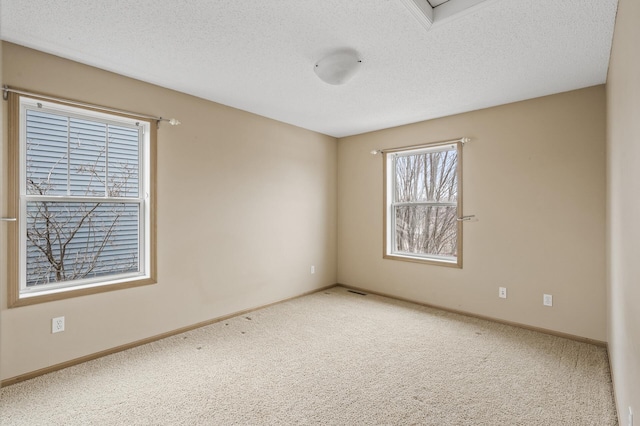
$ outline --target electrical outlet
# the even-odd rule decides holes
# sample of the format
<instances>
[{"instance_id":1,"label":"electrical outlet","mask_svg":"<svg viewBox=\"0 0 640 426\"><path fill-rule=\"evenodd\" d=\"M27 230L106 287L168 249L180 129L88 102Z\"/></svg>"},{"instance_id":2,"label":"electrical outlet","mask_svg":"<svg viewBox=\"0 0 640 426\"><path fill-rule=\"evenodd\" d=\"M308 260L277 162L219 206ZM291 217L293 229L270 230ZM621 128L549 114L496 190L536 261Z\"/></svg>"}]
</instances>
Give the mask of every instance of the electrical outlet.
<instances>
[{"instance_id":1,"label":"electrical outlet","mask_svg":"<svg viewBox=\"0 0 640 426\"><path fill-rule=\"evenodd\" d=\"M507 298L507 291L506 287L499 287L499 297L502 298Z\"/></svg>"},{"instance_id":2,"label":"electrical outlet","mask_svg":"<svg viewBox=\"0 0 640 426\"><path fill-rule=\"evenodd\" d=\"M310 270L311 274L315 274L315 267L316 266L312 265Z\"/></svg>"},{"instance_id":3,"label":"electrical outlet","mask_svg":"<svg viewBox=\"0 0 640 426\"><path fill-rule=\"evenodd\" d=\"M553 296L549 294L544 294L543 297L543 305L546 306L553 306Z\"/></svg>"},{"instance_id":4,"label":"electrical outlet","mask_svg":"<svg viewBox=\"0 0 640 426\"><path fill-rule=\"evenodd\" d=\"M63 316L61 317L57 317L52 319L52 333L64 332L65 328L65 317Z\"/></svg>"}]
</instances>

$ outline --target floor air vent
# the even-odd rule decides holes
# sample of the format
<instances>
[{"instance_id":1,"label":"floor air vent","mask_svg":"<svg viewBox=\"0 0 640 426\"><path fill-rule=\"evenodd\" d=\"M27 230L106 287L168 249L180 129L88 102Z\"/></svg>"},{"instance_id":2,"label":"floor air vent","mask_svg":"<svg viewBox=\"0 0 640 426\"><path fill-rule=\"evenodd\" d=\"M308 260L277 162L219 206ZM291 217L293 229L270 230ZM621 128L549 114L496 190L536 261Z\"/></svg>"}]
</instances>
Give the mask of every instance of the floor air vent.
<instances>
[{"instance_id":1,"label":"floor air vent","mask_svg":"<svg viewBox=\"0 0 640 426\"><path fill-rule=\"evenodd\" d=\"M348 290L348 292L360 295L365 296L368 294L364 293L358 291L352 290Z\"/></svg>"}]
</instances>

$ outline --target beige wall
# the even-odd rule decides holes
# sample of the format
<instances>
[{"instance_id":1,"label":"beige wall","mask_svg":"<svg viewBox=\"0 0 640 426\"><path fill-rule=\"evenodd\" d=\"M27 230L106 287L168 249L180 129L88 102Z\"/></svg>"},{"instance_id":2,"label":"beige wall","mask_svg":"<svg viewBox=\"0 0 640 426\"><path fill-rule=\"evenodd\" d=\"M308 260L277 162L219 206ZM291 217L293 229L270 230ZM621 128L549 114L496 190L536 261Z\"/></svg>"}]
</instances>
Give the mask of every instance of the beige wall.
<instances>
[{"instance_id":1,"label":"beige wall","mask_svg":"<svg viewBox=\"0 0 640 426\"><path fill-rule=\"evenodd\" d=\"M606 341L605 227L605 88L599 86L347 138L339 140L338 167L338 282L425 303L602 341ZM459 269L382 259L382 158L368 153L373 149L397 147L455 138L464 136L473 138L463 149L463 197L465 215L475 214L480 221L464 223L464 267ZM554 296L554 306L550 308L542 305L543 292ZM508 300L498 299L498 286L508 287Z\"/></svg>"},{"instance_id":2,"label":"beige wall","mask_svg":"<svg viewBox=\"0 0 640 426\"><path fill-rule=\"evenodd\" d=\"M629 406L634 410L635 423L640 423L640 221L640 55L638 47L640 40L640 3L636 0L620 0L619 4L607 85L608 179L608 215L607 219L608 241L609 325L609 347L619 414L622 424L626 424Z\"/></svg>"},{"instance_id":3,"label":"beige wall","mask_svg":"<svg viewBox=\"0 0 640 426\"><path fill-rule=\"evenodd\" d=\"M2 60L3 84L152 115L178 118L183 124L174 128L163 123L158 133L157 223L158 233L158 284L154 285L11 309L6 308L7 277L1 273L1 325L0 374L3 379L231 313L298 295L336 282L337 148L336 139L14 45L4 42ZM66 316L66 332L54 335L50 331L51 317ZM2 166L2 199L6 197L6 162ZM2 150L6 161L6 125ZM0 226L4 252L5 224ZM316 275L310 275L310 265L316 265Z\"/></svg>"},{"instance_id":4,"label":"beige wall","mask_svg":"<svg viewBox=\"0 0 640 426\"><path fill-rule=\"evenodd\" d=\"M8 224L4 222L0 222L0 276L4 275L3 271L7 271L7 261L6 232ZM0 185L4 185L5 179L5 165L4 160L7 156L7 149L6 144L2 144L0 151ZM2 306L6 306L7 293L0 287L0 358L3 333L3 317L1 312ZM0 217L6 217L6 211L5 192L4 188L0 190ZM0 84L3 80L3 43L0 41ZM5 124L3 119L0 119L0 140L4 134ZM5 107L5 102L0 100L0 117L4 117ZM2 378L1 373L1 357L0 360L0 379ZM0 283L3 278L0 277Z\"/></svg>"}]
</instances>

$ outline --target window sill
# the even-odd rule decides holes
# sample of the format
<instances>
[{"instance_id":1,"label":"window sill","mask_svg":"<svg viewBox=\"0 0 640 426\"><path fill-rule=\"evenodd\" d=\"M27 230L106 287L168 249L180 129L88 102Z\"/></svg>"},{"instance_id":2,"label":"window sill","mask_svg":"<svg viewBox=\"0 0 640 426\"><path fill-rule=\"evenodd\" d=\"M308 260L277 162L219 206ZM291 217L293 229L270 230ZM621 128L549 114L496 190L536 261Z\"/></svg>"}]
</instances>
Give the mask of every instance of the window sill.
<instances>
[{"instance_id":1,"label":"window sill","mask_svg":"<svg viewBox=\"0 0 640 426\"><path fill-rule=\"evenodd\" d=\"M79 287L49 290L20 295L16 298L10 298L8 305L9 308L13 308L66 299L88 295L154 284L157 282L154 277L141 277L124 280L100 284L96 284Z\"/></svg>"},{"instance_id":2,"label":"window sill","mask_svg":"<svg viewBox=\"0 0 640 426\"><path fill-rule=\"evenodd\" d=\"M384 259L418 263L454 268L458 269L462 269L462 259L459 257L455 259L443 259L428 257L406 255L396 253L392 254L384 254L383 257Z\"/></svg>"}]
</instances>

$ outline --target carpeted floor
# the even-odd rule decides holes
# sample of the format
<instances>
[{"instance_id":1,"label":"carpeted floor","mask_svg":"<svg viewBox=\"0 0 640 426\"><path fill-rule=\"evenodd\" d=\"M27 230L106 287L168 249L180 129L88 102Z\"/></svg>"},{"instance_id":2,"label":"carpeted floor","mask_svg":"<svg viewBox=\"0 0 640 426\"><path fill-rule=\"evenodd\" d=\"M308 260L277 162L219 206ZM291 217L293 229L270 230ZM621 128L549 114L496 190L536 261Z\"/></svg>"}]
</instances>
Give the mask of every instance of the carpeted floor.
<instances>
[{"instance_id":1,"label":"carpeted floor","mask_svg":"<svg viewBox=\"0 0 640 426\"><path fill-rule=\"evenodd\" d=\"M617 425L606 350L595 346L371 295L362 296L337 287L199 329L0 389L0 425L263 425L296 424L347 425Z\"/></svg>"}]
</instances>

